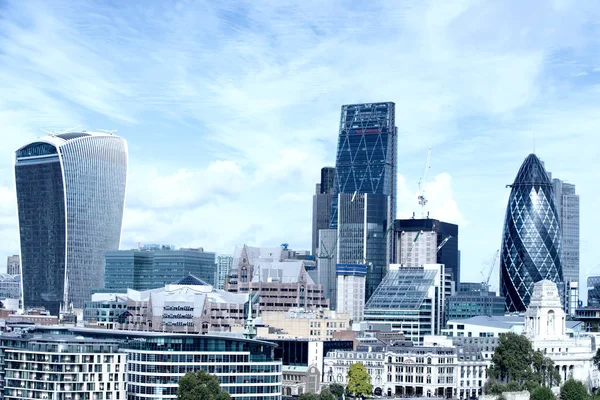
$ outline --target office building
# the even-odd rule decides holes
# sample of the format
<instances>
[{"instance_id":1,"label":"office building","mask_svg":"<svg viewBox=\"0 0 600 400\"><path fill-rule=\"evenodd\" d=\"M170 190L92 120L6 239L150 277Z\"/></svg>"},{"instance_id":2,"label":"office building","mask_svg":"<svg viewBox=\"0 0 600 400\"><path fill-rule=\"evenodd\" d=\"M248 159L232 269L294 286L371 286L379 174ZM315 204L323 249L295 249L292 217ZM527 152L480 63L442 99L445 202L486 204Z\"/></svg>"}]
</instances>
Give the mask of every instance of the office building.
<instances>
[{"instance_id":1,"label":"office building","mask_svg":"<svg viewBox=\"0 0 600 400\"><path fill-rule=\"evenodd\" d=\"M364 302L369 299L386 274L387 270L390 249L388 245L390 241L389 235L386 235L388 224L388 216L386 211L389 207L390 196L384 195L360 193L355 194L339 193L337 215L338 219L337 230L337 264L359 264L367 266L367 274L365 278Z\"/></svg>"},{"instance_id":2,"label":"office building","mask_svg":"<svg viewBox=\"0 0 600 400\"><path fill-rule=\"evenodd\" d=\"M34 399L126 399L127 355L119 352L119 342L109 339L94 339L78 337L71 335L57 335L45 334L32 336L26 335L5 335L0 336L0 343L2 343L3 399L9 400Z\"/></svg>"},{"instance_id":3,"label":"office building","mask_svg":"<svg viewBox=\"0 0 600 400\"><path fill-rule=\"evenodd\" d=\"M261 311L287 311L291 308L329 308L329 301L324 295L322 286L314 282L307 270L307 266L314 267L314 262L307 260L291 260L285 259L285 247L252 247L244 245L235 249L233 265L224 289L233 293L255 294Z\"/></svg>"},{"instance_id":4,"label":"office building","mask_svg":"<svg viewBox=\"0 0 600 400\"><path fill-rule=\"evenodd\" d=\"M362 321L364 313L365 300L365 280L367 273L367 266L360 264L337 264L336 268L337 282L337 310L342 313L348 313L353 322Z\"/></svg>"},{"instance_id":5,"label":"office building","mask_svg":"<svg viewBox=\"0 0 600 400\"><path fill-rule=\"evenodd\" d=\"M316 255L317 248L319 247L319 230L329 228L332 202L334 177L335 175L335 168L331 167L325 167L321 169L321 179L320 183L316 185L316 191L313 197L312 224L312 255Z\"/></svg>"},{"instance_id":6,"label":"office building","mask_svg":"<svg viewBox=\"0 0 600 400\"><path fill-rule=\"evenodd\" d=\"M321 229L319 232L319 246L317 247L316 264L316 272L312 279L318 284L322 285L326 298L330 299L330 309L337 310L337 280L336 275L337 253L337 243L338 245L337 229Z\"/></svg>"},{"instance_id":7,"label":"office building","mask_svg":"<svg viewBox=\"0 0 600 400\"><path fill-rule=\"evenodd\" d=\"M457 225L433 219L400 219L394 221L393 236L394 241L393 250L393 262L410 267L418 267L425 264L444 264L446 272L451 274L451 278L454 283L454 288L459 291L460 281L460 260L458 246L458 238L459 230Z\"/></svg>"},{"instance_id":8,"label":"office building","mask_svg":"<svg viewBox=\"0 0 600 400\"><path fill-rule=\"evenodd\" d=\"M543 164L535 154L530 154L522 164L511 187L504 224L500 260L500 294L506 298L506 310L510 312L521 312L526 310L536 282L545 279L551 280L563 287L563 274L560 256L562 242L558 211L555 202L554 190Z\"/></svg>"},{"instance_id":9,"label":"office building","mask_svg":"<svg viewBox=\"0 0 600 400\"><path fill-rule=\"evenodd\" d=\"M587 278L587 305L594 307L600 307L600 276L591 276Z\"/></svg>"},{"instance_id":10,"label":"office building","mask_svg":"<svg viewBox=\"0 0 600 400\"><path fill-rule=\"evenodd\" d=\"M19 368L32 368L31 374L22 374L14 384L7 378L11 370L6 367L6 354L19 346L15 336L0 335L0 374L6 370L6 377L1 375L4 386L12 388L23 381L36 380L37 374L42 376L36 387L41 388L52 383L55 389L47 399L66 399L70 392L66 387L84 387L87 391L116 390L114 383L118 383L119 391L125 384L125 394L96 396L89 392L71 399L122 399L135 400L152 399L175 400L177 396L178 382L188 372L203 370L216 376L221 382L220 387L234 399L245 400L281 400L281 359L275 358L275 343L229 335L190 335L171 333L118 331L101 329L50 327L32 327L29 331L34 343L41 337L49 335L60 335L63 342L56 344L49 357L65 356L64 363L54 364L51 357L49 361L21 363L24 356L19 357ZM89 350L77 343L92 340L99 343L112 341L107 352L99 345L92 345L91 353L97 353L90 373L88 364L83 365ZM66 376L67 368L80 368L83 375L77 375L78 380L59 382L58 372L64 371ZM44 347L35 347L30 358L46 353ZM10 398L36 398L21 388L14 388L22 391L20 396ZM44 368L47 363L54 373L45 373ZM114 352L113 340L117 342L118 352ZM66 361L71 351L71 365ZM106 357L113 356L112 362Z\"/></svg>"},{"instance_id":11,"label":"office building","mask_svg":"<svg viewBox=\"0 0 600 400\"><path fill-rule=\"evenodd\" d=\"M93 289L103 286L103 270L104 252L118 249L120 238L126 186L127 164L127 147L124 139L109 133L91 133L82 132L51 135L36 140L16 150L15 174L20 237L24 307L43 306L57 316L62 306L81 308Z\"/></svg>"},{"instance_id":12,"label":"office building","mask_svg":"<svg viewBox=\"0 0 600 400\"><path fill-rule=\"evenodd\" d=\"M364 319L368 323L390 325L392 330L403 332L407 339L422 343L424 335L439 335L444 324L445 304L446 293L445 286L446 276L443 264L426 264L420 267L404 267L394 264L390 266L390 270L369 301L365 304Z\"/></svg>"},{"instance_id":13,"label":"office building","mask_svg":"<svg viewBox=\"0 0 600 400\"><path fill-rule=\"evenodd\" d=\"M483 282L462 282L461 281L459 290L456 291L459 292L471 292L486 291L488 290L488 286Z\"/></svg>"},{"instance_id":14,"label":"office building","mask_svg":"<svg viewBox=\"0 0 600 400\"><path fill-rule=\"evenodd\" d=\"M230 332L234 326L243 327L245 320L246 305L248 300L248 294L236 294L217 289L193 276L189 275L179 281L160 288L142 291L129 289L126 295L99 293L92 295L92 301L86 303L84 313L86 322L120 330L152 331L191 333Z\"/></svg>"},{"instance_id":15,"label":"office building","mask_svg":"<svg viewBox=\"0 0 600 400\"><path fill-rule=\"evenodd\" d=\"M280 311L275 312L271 311L262 312L255 322L257 329L257 337L265 339L276 339L307 338L313 340L332 340L335 332L347 331L351 326L349 313L343 313L327 310L308 310L293 308L286 312Z\"/></svg>"},{"instance_id":16,"label":"office building","mask_svg":"<svg viewBox=\"0 0 600 400\"><path fill-rule=\"evenodd\" d=\"M395 217L396 191L396 147L397 129L395 125L395 103L388 102L346 105L342 106L336 160L330 228L337 228L340 223L345 224L344 229L338 229L339 240L337 263L360 263L368 266L366 281L366 301L386 274L391 257L391 236L386 234L389 226ZM360 223L367 225L360 230L356 225ZM363 220L353 219L363 214ZM355 252L361 253L357 259Z\"/></svg>"},{"instance_id":17,"label":"office building","mask_svg":"<svg viewBox=\"0 0 600 400\"><path fill-rule=\"evenodd\" d=\"M462 291L450 296L446 297L446 306L445 311L446 319L461 319L473 317L480 315L504 315L505 309L505 297L497 296L495 292L491 292L486 290L479 290L470 292Z\"/></svg>"},{"instance_id":18,"label":"office building","mask_svg":"<svg viewBox=\"0 0 600 400\"><path fill-rule=\"evenodd\" d=\"M561 262L565 284L572 282L579 282L579 263L580 241L580 210L579 195L577 195L575 185L555 178L552 180L555 196L555 202L558 212L561 231ZM570 315L574 315L574 310L567 301L567 308L566 312Z\"/></svg>"},{"instance_id":19,"label":"office building","mask_svg":"<svg viewBox=\"0 0 600 400\"><path fill-rule=\"evenodd\" d=\"M21 276L19 275L0 274L0 299L21 299Z\"/></svg>"},{"instance_id":20,"label":"office building","mask_svg":"<svg viewBox=\"0 0 600 400\"><path fill-rule=\"evenodd\" d=\"M226 280L229 275L233 262L233 256L229 255L218 255L216 263L216 289L224 289L224 285Z\"/></svg>"},{"instance_id":21,"label":"office building","mask_svg":"<svg viewBox=\"0 0 600 400\"><path fill-rule=\"evenodd\" d=\"M178 249L169 245L146 245L137 250L127 250L109 251L105 253L104 292L125 293L130 289L142 291L161 287L179 280L190 274L194 275L209 284L215 284L215 252L206 252L201 248L188 249L184 248Z\"/></svg>"},{"instance_id":22,"label":"office building","mask_svg":"<svg viewBox=\"0 0 600 400\"><path fill-rule=\"evenodd\" d=\"M12 256L8 256L7 261L7 274L10 275L20 275L21 273L20 259L19 255L14 255Z\"/></svg>"}]
</instances>

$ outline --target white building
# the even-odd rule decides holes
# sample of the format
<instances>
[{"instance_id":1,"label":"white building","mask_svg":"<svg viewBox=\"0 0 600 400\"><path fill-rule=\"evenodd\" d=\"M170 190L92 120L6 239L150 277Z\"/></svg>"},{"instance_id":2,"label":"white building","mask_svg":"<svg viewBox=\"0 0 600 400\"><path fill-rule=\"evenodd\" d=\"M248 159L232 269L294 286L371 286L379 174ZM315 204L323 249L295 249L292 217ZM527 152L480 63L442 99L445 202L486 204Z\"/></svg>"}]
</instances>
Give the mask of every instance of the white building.
<instances>
[{"instance_id":1,"label":"white building","mask_svg":"<svg viewBox=\"0 0 600 400\"><path fill-rule=\"evenodd\" d=\"M233 256L229 255L218 255L216 261L216 277L215 281L217 289L224 289L224 284L226 280L229 275L231 268L233 264Z\"/></svg>"},{"instance_id":2,"label":"white building","mask_svg":"<svg viewBox=\"0 0 600 400\"><path fill-rule=\"evenodd\" d=\"M349 313L351 320L355 322L362 321L364 312L365 302L365 294L367 266L359 264L337 264L336 268L337 282L337 310L341 313Z\"/></svg>"},{"instance_id":3,"label":"white building","mask_svg":"<svg viewBox=\"0 0 600 400\"><path fill-rule=\"evenodd\" d=\"M535 283L529 307L525 314L525 324L524 333L532 343L534 349L543 351L555 364L556 368L561 374L563 381L571 377L587 384L589 388L598 386L598 372L592 363L592 359L595 354L597 346L590 336L575 336L571 337L567 335L565 312L562 307L558 289L555 283L548 280L543 280Z\"/></svg>"},{"instance_id":4,"label":"white building","mask_svg":"<svg viewBox=\"0 0 600 400\"><path fill-rule=\"evenodd\" d=\"M3 353L4 379L4 399L13 400L31 398L62 400L73 399L125 399L127 386L126 376L127 368L127 355L119 352L119 343L114 340L90 339L67 335L42 335L28 338L21 336L12 337L13 345L20 341L20 345L4 349Z\"/></svg>"}]
</instances>

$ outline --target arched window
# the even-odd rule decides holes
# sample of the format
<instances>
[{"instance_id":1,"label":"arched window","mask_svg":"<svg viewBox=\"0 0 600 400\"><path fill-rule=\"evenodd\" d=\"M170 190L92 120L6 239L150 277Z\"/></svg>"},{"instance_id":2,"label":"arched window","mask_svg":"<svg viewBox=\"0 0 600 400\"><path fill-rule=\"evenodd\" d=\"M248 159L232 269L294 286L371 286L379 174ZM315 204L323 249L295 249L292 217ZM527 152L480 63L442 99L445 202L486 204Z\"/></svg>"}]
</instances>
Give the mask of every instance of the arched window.
<instances>
[{"instance_id":1,"label":"arched window","mask_svg":"<svg viewBox=\"0 0 600 400\"><path fill-rule=\"evenodd\" d=\"M242 267L241 270L241 278L240 276L241 282L247 282L248 276L247 272L247 268L246 267Z\"/></svg>"},{"instance_id":2,"label":"arched window","mask_svg":"<svg viewBox=\"0 0 600 400\"><path fill-rule=\"evenodd\" d=\"M432 362L432 361L431 357L428 357L427 360L427 364L431 364Z\"/></svg>"}]
</instances>

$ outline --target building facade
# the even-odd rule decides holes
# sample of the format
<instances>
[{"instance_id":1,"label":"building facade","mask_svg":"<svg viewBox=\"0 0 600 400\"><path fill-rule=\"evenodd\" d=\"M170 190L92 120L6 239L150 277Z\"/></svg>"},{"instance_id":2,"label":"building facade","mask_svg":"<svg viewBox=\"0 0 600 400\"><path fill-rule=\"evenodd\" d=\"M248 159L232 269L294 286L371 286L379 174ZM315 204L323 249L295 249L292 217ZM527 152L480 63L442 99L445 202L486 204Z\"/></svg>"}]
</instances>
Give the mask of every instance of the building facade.
<instances>
[{"instance_id":1,"label":"building facade","mask_svg":"<svg viewBox=\"0 0 600 400\"><path fill-rule=\"evenodd\" d=\"M312 255L316 255L318 246L319 248L319 230L329 228L333 193L333 185L335 173L335 168L331 167L325 167L321 169L321 178L320 183L316 185L316 191L313 197L312 222Z\"/></svg>"},{"instance_id":2,"label":"building facade","mask_svg":"<svg viewBox=\"0 0 600 400\"><path fill-rule=\"evenodd\" d=\"M417 267L427 264L444 264L446 272L451 274L455 289L458 290L460 285L460 259L458 247L458 225L453 224L433 219L400 219L394 221L393 242L393 262L410 267ZM439 250L438 247L447 239L448 239Z\"/></svg>"},{"instance_id":3,"label":"building facade","mask_svg":"<svg viewBox=\"0 0 600 400\"><path fill-rule=\"evenodd\" d=\"M337 308L340 312L349 314L352 321L355 322L362 321L364 315L365 297L365 280L367 273L367 266L359 264L337 264L336 268L337 282Z\"/></svg>"},{"instance_id":4,"label":"building facade","mask_svg":"<svg viewBox=\"0 0 600 400\"><path fill-rule=\"evenodd\" d=\"M261 313L259 318L256 322L257 325L262 325L257 327L257 335L264 339L307 338L311 340L332 340L335 332L344 331L348 330L351 326L350 319L350 314L327 310L315 310L309 311L302 309L291 309L287 312L276 312L268 311Z\"/></svg>"},{"instance_id":5,"label":"building facade","mask_svg":"<svg viewBox=\"0 0 600 400\"><path fill-rule=\"evenodd\" d=\"M390 325L392 330L403 332L406 338L421 344L425 335L440 335L444 322L446 293L445 288L446 275L444 271L444 266L440 264L427 264L419 268L408 267L392 264L388 273L369 301L365 304L364 320L370 323Z\"/></svg>"},{"instance_id":6,"label":"building facade","mask_svg":"<svg viewBox=\"0 0 600 400\"><path fill-rule=\"evenodd\" d=\"M19 275L0 274L0 299L21 299L21 276Z\"/></svg>"},{"instance_id":7,"label":"building facade","mask_svg":"<svg viewBox=\"0 0 600 400\"><path fill-rule=\"evenodd\" d=\"M12 256L8 256L7 259L7 274L10 275L21 275L21 271L20 256L18 255L14 255Z\"/></svg>"},{"instance_id":8,"label":"building facade","mask_svg":"<svg viewBox=\"0 0 600 400\"><path fill-rule=\"evenodd\" d=\"M506 298L506 310L510 312L524 312L529 304L535 283L546 278L563 287L563 273L561 261L561 249L562 243L559 214L555 202L554 189L541 161L535 154L530 154L522 164L511 188L504 224L500 261L500 283L501 295Z\"/></svg>"},{"instance_id":9,"label":"building facade","mask_svg":"<svg viewBox=\"0 0 600 400\"><path fill-rule=\"evenodd\" d=\"M313 280L318 284L322 285L325 295L330 301L330 309L337 310L337 280L336 276L337 254L337 248L338 242L337 229L321 229L319 232L319 244L317 248L316 261L316 266L317 270Z\"/></svg>"},{"instance_id":10,"label":"building facade","mask_svg":"<svg viewBox=\"0 0 600 400\"><path fill-rule=\"evenodd\" d=\"M126 187L127 165L127 146L125 140L113 134L80 132L52 135L35 140L17 150L15 160L15 172L23 279L23 298L25 307L43 306L57 316L62 305L81 308L90 295L91 290L102 286L104 253L119 247Z\"/></svg>"},{"instance_id":11,"label":"building facade","mask_svg":"<svg viewBox=\"0 0 600 400\"><path fill-rule=\"evenodd\" d=\"M7 356L10 349L20 346L14 336L0 336L3 345L0 349L0 371L6 371L6 377L0 376L6 390L24 381L35 380L38 374L44 378L36 385L42 387L53 383L55 390L48 394L48 399L120 399L137 400L152 399L173 400L177 398L178 381L188 372L203 370L218 377L221 388L230 394L232 399L243 400L281 400L281 359L275 356L275 344L270 342L223 335L188 335L169 333L118 331L99 329L52 327L34 327L29 332L35 341L39 336L60 334L65 337L49 357L64 356L63 363L57 365L45 360L44 347L34 347L31 355L21 356L18 360L19 368L34 368L30 375L22 374L14 385L8 378L9 372ZM77 360L78 342L91 340L99 342L117 341L118 353L103 353L98 345L92 345L92 352L99 352L94 360L84 358L88 350ZM64 371L65 378L69 377L68 368L82 368L77 381L65 379L60 382L58 372ZM70 395L67 385L72 388L82 386L88 390L77 397ZM4 398L18 399L38 397L28 395L20 385L16 390L21 390L21 396ZM125 387L125 393L107 395L107 390L115 391L115 382L121 392ZM71 356L71 365L67 362L68 352L72 347L74 352ZM92 395L103 387L104 391L102 397ZM55 373L49 374L43 370L47 364ZM105 357L113 356L113 362Z\"/></svg>"},{"instance_id":12,"label":"building facade","mask_svg":"<svg viewBox=\"0 0 600 400\"><path fill-rule=\"evenodd\" d=\"M0 339L2 345L3 399L12 400L32 398L58 400L75 399L126 399L127 356L119 351L119 342L111 340L77 338L72 335L40 335L32 337L2 335Z\"/></svg>"},{"instance_id":13,"label":"building facade","mask_svg":"<svg viewBox=\"0 0 600 400\"><path fill-rule=\"evenodd\" d=\"M291 308L319 309L329 307L329 300L325 297L322 286L314 282L305 268L309 265L314 268L314 262L306 260L285 260L284 255L284 247L256 247L244 246L236 248L233 265L225 289L232 293L246 294L253 293L257 295L260 311L287 311Z\"/></svg>"},{"instance_id":14,"label":"building facade","mask_svg":"<svg viewBox=\"0 0 600 400\"><path fill-rule=\"evenodd\" d=\"M572 282L579 282L580 225L580 208L579 195L576 194L576 189L575 185L555 178L552 180L555 196L555 201L559 216L561 231L561 261L565 284ZM566 312L570 315L574 315L575 310L570 301L565 303L567 307ZM578 298L574 306L577 307Z\"/></svg>"},{"instance_id":15,"label":"building facade","mask_svg":"<svg viewBox=\"0 0 600 400\"><path fill-rule=\"evenodd\" d=\"M387 272L391 239L386 233L388 222L386 210L389 206L390 196L384 195L360 193L356 194L340 193L338 197L338 203L337 214L338 218L337 231L338 235L337 254L337 264L361 264L367 266L367 274L365 279L364 302L369 299Z\"/></svg>"},{"instance_id":16,"label":"building facade","mask_svg":"<svg viewBox=\"0 0 600 400\"><path fill-rule=\"evenodd\" d=\"M600 307L600 276L591 276L587 278L587 305L594 307Z\"/></svg>"},{"instance_id":17,"label":"building facade","mask_svg":"<svg viewBox=\"0 0 600 400\"><path fill-rule=\"evenodd\" d=\"M224 289L224 285L226 280L229 275L233 262L233 256L229 255L218 255L216 263L216 289Z\"/></svg>"},{"instance_id":18,"label":"building facade","mask_svg":"<svg viewBox=\"0 0 600 400\"><path fill-rule=\"evenodd\" d=\"M109 251L105 253L104 291L126 293L128 288L142 291L161 287L176 282L190 274L195 276L209 284L214 284L216 268L215 263L215 252L205 252L202 248L190 249L177 249L169 245L149 245L137 250L125 250Z\"/></svg>"},{"instance_id":19,"label":"building facade","mask_svg":"<svg viewBox=\"0 0 600 400\"><path fill-rule=\"evenodd\" d=\"M490 315L502 316L505 312L505 298L497 295L493 292L480 290L471 292L459 292L446 298L446 305L445 312L446 320L451 319L461 319L473 317L480 315Z\"/></svg>"}]
</instances>

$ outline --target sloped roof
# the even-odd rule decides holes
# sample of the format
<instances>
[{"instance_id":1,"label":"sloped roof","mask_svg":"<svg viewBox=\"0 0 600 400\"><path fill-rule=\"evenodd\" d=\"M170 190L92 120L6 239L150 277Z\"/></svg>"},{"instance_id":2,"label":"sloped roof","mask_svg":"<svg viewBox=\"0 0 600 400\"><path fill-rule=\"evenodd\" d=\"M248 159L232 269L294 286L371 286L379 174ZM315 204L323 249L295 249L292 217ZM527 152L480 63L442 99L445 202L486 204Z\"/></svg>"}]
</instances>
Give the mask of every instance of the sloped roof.
<instances>
[{"instance_id":1,"label":"sloped roof","mask_svg":"<svg viewBox=\"0 0 600 400\"><path fill-rule=\"evenodd\" d=\"M521 166L514 180L513 186L522 185L536 185L553 186L541 160L534 154L530 154L525 160Z\"/></svg>"},{"instance_id":2,"label":"sloped roof","mask_svg":"<svg viewBox=\"0 0 600 400\"><path fill-rule=\"evenodd\" d=\"M210 284L191 274L189 274L189 275L185 277L174 283L172 283L176 285L180 285L205 286L211 286Z\"/></svg>"}]
</instances>

